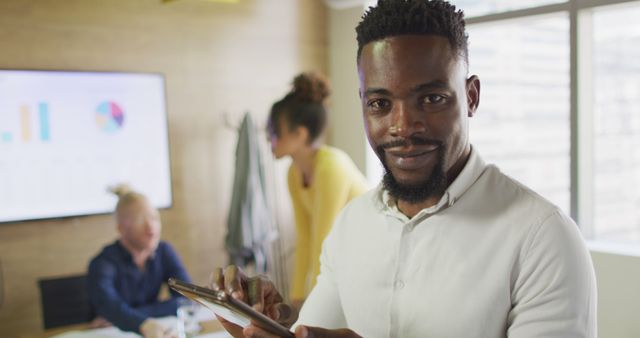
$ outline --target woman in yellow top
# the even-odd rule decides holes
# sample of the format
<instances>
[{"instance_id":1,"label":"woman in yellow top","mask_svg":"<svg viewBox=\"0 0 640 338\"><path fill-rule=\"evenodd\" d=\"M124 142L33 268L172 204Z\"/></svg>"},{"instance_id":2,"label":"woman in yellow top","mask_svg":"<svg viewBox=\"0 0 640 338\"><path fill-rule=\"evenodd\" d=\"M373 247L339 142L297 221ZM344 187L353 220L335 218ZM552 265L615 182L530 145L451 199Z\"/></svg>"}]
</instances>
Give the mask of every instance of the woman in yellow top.
<instances>
[{"instance_id":1,"label":"woman in yellow top","mask_svg":"<svg viewBox=\"0 0 640 338\"><path fill-rule=\"evenodd\" d=\"M353 198L367 190L367 181L346 153L340 150L323 144L322 138L327 122L327 113L324 102L329 94L329 86L326 80L318 74L310 73L303 73L294 78L292 90L283 98L272 106L268 122L269 137L273 154L277 159L289 155L293 160L288 172L288 184L294 211L296 226L296 248L294 273L290 296L292 304L300 306L315 284L319 269L319 259L322 243L332 226L335 218L341 209Z\"/></svg>"}]
</instances>

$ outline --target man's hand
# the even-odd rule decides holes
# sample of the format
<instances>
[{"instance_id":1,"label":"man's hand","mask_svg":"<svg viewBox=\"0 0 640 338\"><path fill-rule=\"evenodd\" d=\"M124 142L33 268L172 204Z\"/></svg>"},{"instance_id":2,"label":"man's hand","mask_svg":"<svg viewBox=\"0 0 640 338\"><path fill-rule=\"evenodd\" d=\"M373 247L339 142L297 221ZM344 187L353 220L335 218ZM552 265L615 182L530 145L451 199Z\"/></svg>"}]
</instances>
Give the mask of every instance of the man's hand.
<instances>
[{"instance_id":1,"label":"man's hand","mask_svg":"<svg viewBox=\"0 0 640 338\"><path fill-rule=\"evenodd\" d=\"M215 290L223 290L233 297L250 305L255 309L273 319L287 328L293 324L297 318L297 312L290 306L283 303L283 299L271 281L264 276L260 276L249 278L236 266L231 265L224 269L220 268L214 270L211 275L210 287ZM218 319L226 330L235 337L244 337L245 335L242 328L217 316ZM254 327L254 325L250 325L247 329Z\"/></svg>"},{"instance_id":2,"label":"man's hand","mask_svg":"<svg viewBox=\"0 0 640 338\"><path fill-rule=\"evenodd\" d=\"M92 320L89 325L90 328L92 329L109 327L113 325L108 321L102 317L98 316Z\"/></svg>"},{"instance_id":3,"label":"man's hand","mask_svg":"<svg viewBox=\"0 0 640 338\"><path fill-rule=\"evenodd\" d=\"M298 338L362 338L360 336L351 330L347 329L342 329L330 330L316 327L304 326L298 326L295 331L295 337ZM243 332L245 337L258 338L277 338L279 337L263 330L253 325L246 328Z\"/></svg>"},{"instance_id":4,"label":"man's hand","mask_svg":"<svg viewBox=\"0 0 640 338\"><path fill-rule=\"evenodd\" d=\"M177 332L171 328L163 325L158 321L151 318L147 318L140 326L140 332L144 338L178 338Z\"/></svg>"}]
</instances>

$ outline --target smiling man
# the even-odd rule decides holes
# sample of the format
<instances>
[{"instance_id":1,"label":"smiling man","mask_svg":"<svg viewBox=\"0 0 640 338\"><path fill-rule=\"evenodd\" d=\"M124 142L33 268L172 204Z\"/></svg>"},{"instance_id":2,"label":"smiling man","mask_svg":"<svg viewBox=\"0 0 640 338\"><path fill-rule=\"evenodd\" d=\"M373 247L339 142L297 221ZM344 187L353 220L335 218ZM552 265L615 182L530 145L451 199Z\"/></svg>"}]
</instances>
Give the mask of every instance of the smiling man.
<instances>
[{"instance_id":1,"label":"smiling man","mask_svg":"<svg viewBox=\"0 0 640 338\"><path fill-rule=\"evenodd\" d=\"M452 47L447 38L435 35L403 35L381 39L368 43L360 49L359 68L361 95L368 139L386 170L383 181L385 190L397 200L398 206L406 216L413 217L420 210L436 204L465 165L470 154L467 118L475 113L479 100L480 82L476 76L467 77L466 51L458 51Z\"/></svg>"},{"instance_id":2,"label":"smiling man","mask_svg":"<svg viewBox=\"0 0 640 338\"><path fill-rule=\"evenodd\" d=\"M480 79L468 73L467 37L462 13L444 1L384 0L367 13L358 27L358 69L362 107L368 140L386 170L382 185L346 206L324 244L321 273L316 286L301 313L299 323L328 328L346 327L365 337L595 337L596 289L592 264L576 225L558 208L523 185L500 172L496 166L486 164L470 142L468 120L476 114L480 99Z\"/></svg>"},{"instance_id":3,"label":"smiling man","mask_svg":"<svg viewBox=\"0 0 640 338\"><path fill-rule=\"evenodd\" d=\"M380 0L376 7L369 9L356 29L358 37L358 69L363 116L368 140L386 170L382 185L354 200L343 209L323 246L320 275L300 314L296 331L297 337L522 337L596 337L596 284L590 257L575 223L556 206L520 183L504 174L494 165L486 164L470 142L468 121L478 110L480 99L480 79L468 73L467 38L463 13L444 1L410 0ZM238 276L225 276L227 282L216 285L238 291ZM249 327L243 334L268 336L255 327ZM271 285L263 283L264 294L272 294Z\"/></svg>"}]
</instances>

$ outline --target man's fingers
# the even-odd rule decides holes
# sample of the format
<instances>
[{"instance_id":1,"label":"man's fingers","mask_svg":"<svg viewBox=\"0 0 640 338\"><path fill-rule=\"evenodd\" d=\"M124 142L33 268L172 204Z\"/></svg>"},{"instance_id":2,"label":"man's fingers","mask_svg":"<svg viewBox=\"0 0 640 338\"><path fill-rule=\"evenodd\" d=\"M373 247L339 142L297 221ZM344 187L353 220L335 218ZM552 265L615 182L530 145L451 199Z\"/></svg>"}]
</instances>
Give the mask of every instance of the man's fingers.
<instances>
[{"instance_id":1,"label":"man's fingers","mask_svg":"<svg viewBox=\"0 0 640 338\"><path fill-rule=\"evenodd\" d=\"M253 325L251 325L247 327L242 332L245 337L254 338L280 338L280 337L265 330L260 328L260 327Z\"/></svg>"},{"instance_id":2,"label":"man's fingers","mask_svg":"<svg viewBox=\"0 0 640 338\"><path fill-rule=\"evenodd\" d=\"M229 265L224 270L224 284L226 292L231 295L235 298L243 301L245 296L242 287L241 279L242 275L237 266L233 265Z\"/></svg>"},{"instance_id":3,"label":"man's fingers","mask_svg":"<svg viewBox=\"0 0 640 338\"><path fill-rule=\"evenodd\" d=\"M266 277L262 277L262 283L263 295L265 302L273 304L282 303L283 299L276 288L274 284Z\"/></svg>"},{"instance_id":4,"label":"man's fingers","mask_svg":"<svg viewBox=\"0 0 640 338\"><path fill-rule=\"evenodd\" d=\"M276 321L286 327L290 327L298 318L298 313L290 305L282 303L278 303L273 307L274 311L272 318L275 318Z\"/></svg>"},{"instance_id":5,"label":"man's fingers","mask_svg":"<svg viewBox=\"0 0 640 338\"><path fill-rule=\"evenodd\" d=\"M259 276L257 277L249 278L247 282L248 303L256 309L257 311L262 312L264 305L264 293L262 280Z\"/></svg>"},{"instance_id":6,"label":"man's fingers","mask_svg":"<svg viewBox=\"0 0 640 338\"><path fill-rule=\"evenodd\" d=\"M272 282L265 276L261 275L247 279L247 290L248 302L252 307L258 311L269 315L273 318L278 318L278 316L271 315L275 310L273 306L282 302L282 298L275 288Z\"/></svg>"},{"instance_id":7,"label":"man's fingers","mask_svg":"<svg viewBox=\"0 0 640 338\"><path fill-rule=\"evenodd\" d=\"M210 288L217 291L223 289L224 287L224 277L222 268L218 267L219 268L214 268L214 269L211 274L209 280L209 284Z\"/></svg>"},{"instance_id":8,"label":"man's fingers","mask_svg":"<svg viewBox=\"0 0 640 338\"><path fill-rule=\"evenodd\" d=\"M296 338L361 338L360 336L351 330L347 329L343 329L331 330L315 327L305 326L298 326L295 331Z\"/></svg>"}]
</instances>

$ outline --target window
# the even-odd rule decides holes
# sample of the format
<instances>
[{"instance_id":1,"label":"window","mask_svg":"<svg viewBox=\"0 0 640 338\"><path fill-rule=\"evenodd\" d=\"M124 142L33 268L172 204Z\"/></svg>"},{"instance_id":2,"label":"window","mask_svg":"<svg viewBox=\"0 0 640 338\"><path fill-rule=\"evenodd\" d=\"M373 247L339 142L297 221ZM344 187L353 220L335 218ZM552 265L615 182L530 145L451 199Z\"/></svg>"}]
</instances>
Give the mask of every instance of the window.
<instances>
[{"instance_id":1,"label":"window","mask_svg":"<svg viewBox=\"0 0 640 338\"><path fill-rule=\"evenodd\" d=\"M471 140L488 162L496 163L504 172L529 186L568 212L577 222L588 239L640 247L640 107L640 23L635 19L640 17L640 1L618 0L523 1L495 0L461 0L453 2L465 11L470 39L470 70L481 78L481 103L477 116L471 120Z\"/></svg>"},{"instance_id":2,"label":"window","mask_svg":"<svg viewBox=\"0 0 640 338\"><path fill-rule=\"evenodd\" d=\"M549 199L569 213L570 209L570 175L569 40L569 17L564 13L559 15L495 22L469 27L470 43L469 49L470 73L479 75L481 83L481 99L477 117L470 120L470 140L487 162L498 164L502 171L522 182Z\"/></svg>"},{"instance_id":3,"label":"window","mask_svg":"<svg viewBox=\"0 0 640 338\"><path fill-rule=\"evenodd\" d=\"M608 241L640 243L640 74L640 23L636 20L640 15L640 5L597 9L593 11L592 23L593 38L592 42L593 96L593 144L594 208L593 237Z\"/></svg>"},{"instance_id":4,"label":"window","mask_svg":"<svg viewBox=\"0 0 640 338\"><path fill-rule=\"evenodd\" d=\"M456 7L463 9L466 17L470 17L496 13L533 7L557 3L562 3L567 1L565 0L484 0L480 1L476 0L453 0L452 3L456 5Z\"/></svg>"}]
</instances>

